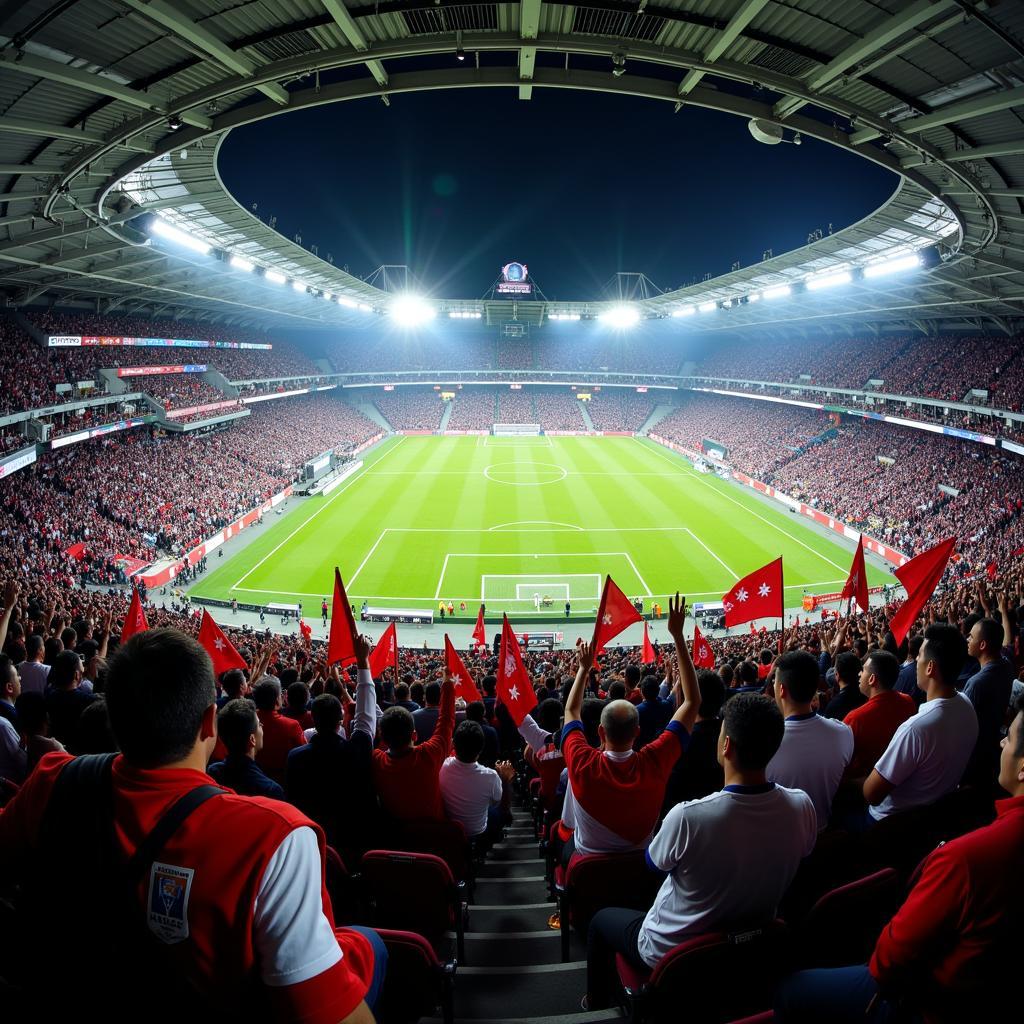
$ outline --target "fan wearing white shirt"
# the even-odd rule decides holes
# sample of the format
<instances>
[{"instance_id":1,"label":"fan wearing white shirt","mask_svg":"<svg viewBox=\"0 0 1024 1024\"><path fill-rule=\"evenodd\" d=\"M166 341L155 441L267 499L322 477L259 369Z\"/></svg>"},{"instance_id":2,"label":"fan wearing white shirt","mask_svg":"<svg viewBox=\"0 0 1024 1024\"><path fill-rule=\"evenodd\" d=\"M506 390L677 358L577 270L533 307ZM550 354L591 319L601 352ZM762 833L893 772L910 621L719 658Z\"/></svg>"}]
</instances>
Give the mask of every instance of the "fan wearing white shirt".
<instances>
[{"instance_id":1,"label":"fan wearing white shirt","mask_svg":"<svg viewBox=\"0 0 1024 1024\"><path fill-rule=\"evenodd\" d=\"M26 660L17 667L22 681L22 692L45 694L50 666L43 663L44 651L44 639L41 635L33 633L26 637Z\"/></svg>"},{"instance_id":2,"label":"fan wearing white shirt","mask_svg":"<svg viewBox=\"0 0 1024 1024\"><path fill-rule=\"evenodd\" d=\"M812 708L820 677L818 662L807 651L792 651L781 656L777 661L774 686L775 700L785 718L785 732L778 751L766 767L767 779L792 789L801 789L811 798L816 811L819 833L828 825L833 800L845 770L853 757L854 739L852 730L842 722L817 715Z\"/></svg>"},{"instance_id":3,"label":"fan wearing white shirt","mask_svg":"<svg viewBox=\"0 0 1024 1024\"><path fill-rule=\"evenodd\" d=\"M456 729L453 735L454 757L447 758L440 768L439 784L446 815L451 820L461 823L468 838L499 832L508 813L510 794L508 786L514 776L514 769L509 761L498 762L494 770L479 764L478 760L484 748L485 738L483 730L477 722L464 721Z\"/></svg>"},{"instance_id":4,"label":"fan wearing white shirt","mask_svg":"<svg viewBox=\"0 0 1024 1024\"><path fill-rule=\"evenodd\" d=\"M954 688L966 658L965 640L959 630L949 623L933 623L927 627L917 659L917 685L927 696L916 714L899 726L885 751L864 783L863 794L869 806L865 824L869 825L892 814L934 802L957 787L969 762L980 729L973 704Z\"/></svg>"}]
</instances>

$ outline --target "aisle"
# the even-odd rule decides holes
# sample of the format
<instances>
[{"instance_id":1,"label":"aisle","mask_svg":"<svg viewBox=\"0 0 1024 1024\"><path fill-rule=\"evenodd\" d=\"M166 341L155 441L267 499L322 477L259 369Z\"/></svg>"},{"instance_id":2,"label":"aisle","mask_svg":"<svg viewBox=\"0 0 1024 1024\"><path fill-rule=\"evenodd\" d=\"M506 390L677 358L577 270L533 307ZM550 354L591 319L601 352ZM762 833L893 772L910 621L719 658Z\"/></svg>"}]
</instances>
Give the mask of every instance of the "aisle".
<instances>
[{"instance_id":1,"label":"aisle","mask_svg":"<svg viewBox=\"0 0 1024 1024\"><path fill-rule=\"evenodd\" d=\"M465 936L465 962L459 964L455 986L455 1021L471 1024L619 1024L624 1018L615 1010L584 1012L580 1007L586 977L585 944L573 936L570 963L560 962L560 933L546 926L555 906L548 898L543 866L529 813L516 809L504 843L496 845L479 872ZM428 1018L426 1024L440 1024L440 1018Z\"/></svg>"}]
</instances>

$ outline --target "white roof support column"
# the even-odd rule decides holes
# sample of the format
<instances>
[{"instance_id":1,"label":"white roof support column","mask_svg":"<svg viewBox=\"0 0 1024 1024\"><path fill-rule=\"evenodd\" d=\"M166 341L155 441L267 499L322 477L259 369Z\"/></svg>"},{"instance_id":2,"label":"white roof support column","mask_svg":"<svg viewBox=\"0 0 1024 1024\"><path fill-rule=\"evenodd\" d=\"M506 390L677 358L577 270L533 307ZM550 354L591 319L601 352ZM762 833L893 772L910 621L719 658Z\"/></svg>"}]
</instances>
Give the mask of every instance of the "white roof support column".
<instances>
[{"instance_id":1,"label":"white roof support column","mask_svg":"<svg viewBox=\"0 0 1024 1024\"><path fill-rule=\"evenodd\" d=\"M520 39L525 40L535 40L539 32L540 13L542 0L521 0L520 11ZM519 52L519 78L524 84L519 85L519 99L530 100L532 96L532 81L534 73L537 46L521 46Z\"/></svg>"},{"instance_id":2,"label":"white roof support column","mask_svg":"<svg viewBox=\"0 0 1024 1024\"><path fill-rule=\"evenodd\" d=\"M336 24L350 44L358 51L364 51L370 48L364 35L341 0L322 0L324 8L330 13ZM380 87L387 87L389 79L381 60L370 59L366 61L366 66ZM390 100L386 93L381 97L385 105L390 105Z\"/></svg>"}]
</instances>

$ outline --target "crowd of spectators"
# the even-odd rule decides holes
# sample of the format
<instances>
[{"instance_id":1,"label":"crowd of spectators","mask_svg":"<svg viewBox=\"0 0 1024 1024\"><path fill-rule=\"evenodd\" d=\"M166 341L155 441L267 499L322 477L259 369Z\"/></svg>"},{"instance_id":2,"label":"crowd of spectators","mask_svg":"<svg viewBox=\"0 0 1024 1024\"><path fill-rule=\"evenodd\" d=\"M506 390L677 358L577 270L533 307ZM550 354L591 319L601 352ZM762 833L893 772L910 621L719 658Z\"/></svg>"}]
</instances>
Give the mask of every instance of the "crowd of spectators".
<instances>
[{"instance_id":1,"label":"crowd of spectators","mask_svg":"<svg viewBox=\"0 0 1024 1024\"><path fill-rule=\"evenodd\" d=\"M595 329L575 323L551 324L544 337L537 345L537 367L544 370L597 371L644 375L660 374L674 375L679 373L682 359L678 337L638 335Z\"/></svg>"},{"instance_id":2,"label":"crowd of spectators","mask_svg":"<svg viewBox=\"0 0 1024 1024\"><path fill-rule=\"evenodd\" d=\"M452 411L447 425L449 430L489 430L497 420L497 394L491 389L466 388L458 391L452 402Z\"/></svg>"},{"instance_id":3,"label":"crowd of spectators","mask_svg":"<svg viewBox=\"0 0 1024 1024\"><path fill-rule=\"evenodd\" d=\"M395 391L376 394L374 403L380 412L395 430L435 430L439 428L445 408L438 391L399 387Z\"/></svg>"},{"instance_id":4,"label":"crowd of spectators","mask_svg":"<svg viewBox=\"0 0 1024 1024\"><path fill-rule=\"evenodd\" d=\"M557 431L563 430L572 431L579 431L587 429L579 408L580 404L575 394L551 388L538 388L533 391L533 401L537 419L543 429Z\"/></svg>"},{"instance_id":5,"label":"crowd of spectators","mask_svg":"<svg viewBox=\"0 0 1024 1024\"><path fill-rule=\"evenodd\" d=\"M657 397L626 390L610 388L594 392L587 406L587 410L596 430L637 432L646 421L657 403Z\"/></svg>"},{"instance_id":6,"label":"crowd of spectators","mask_svg":"<svg viewBox=\"0 0 1024 1024\"><path fill-rule=\"evenodd\" d=\"M538 423L536 412L533 406L532 394L525 390L505 390L498 388L497 393L498 406L496 422L505 423Z\"/></svg>"},{"instance_id":7,"label":"crowd of spectators","mask_svg":"<svg viewBox=\"0 0 1024 1024\"><path fill-rule=\"evenodd\" d=\"M132 386L150 395L168 410L228 401L228 396L217 387L205 380L199 373L181 373L179 374L148 375L131 378Z\"/></svg>"},{"instance_id":8,"label":"crowd of spectators","mask_svg":"<svg viewBox=\"0 0 1024 1024\"><path fill-rule=\"evenodd\" d=\"M442 327L421 332L400 333L375 331L326 342L325 353L337 373L372 373L376 371L475 370L494 369L496 359L494 339L470 336L458 331L450 334Z\"/></svg>"},{"instance_id":9,"label":"crowd of spectators","mask_svg":"<svg viewBox=\"0 0 1024 1024\"><path fill-rule=\"evenodd\" d=\"M497 352L497 369L517 369L526 370L534 367L534 345L530 340L502 338L498 341Z\"/></svg>"}]
</instances>

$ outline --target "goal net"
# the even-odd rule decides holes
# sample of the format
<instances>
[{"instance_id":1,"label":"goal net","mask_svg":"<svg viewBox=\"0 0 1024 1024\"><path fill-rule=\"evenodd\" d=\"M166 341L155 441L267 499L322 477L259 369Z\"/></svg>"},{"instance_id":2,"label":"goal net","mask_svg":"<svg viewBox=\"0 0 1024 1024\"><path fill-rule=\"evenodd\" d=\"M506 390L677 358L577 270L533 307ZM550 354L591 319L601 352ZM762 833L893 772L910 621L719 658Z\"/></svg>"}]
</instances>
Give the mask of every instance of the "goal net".
<instances>
[{"instance_id":1,"label":"goal net","mask_svg":"<svg viewBox=\"0 0 1024 1024\"><path fill-rule=\"evenodd\" d=\"M507 436L540 435L542 426L538 423L529 424L523 423L494 423L492 427L492 432L494 436Z\"/></svg>"},{"instance_id":2,"label":"goal net","mask_svg":"<svg viewBox=\"0 0 1024 1024\"><path fill-rule=\"evenodd\" d=\"M567 601L595 602L600 599L602 580L601 574L486 574L481 577L481 599L485 602L520 602L523 607L534 606L538 597L542 606L549 607L557 603L563 604Z\"/></svg>"}]
</instances>

